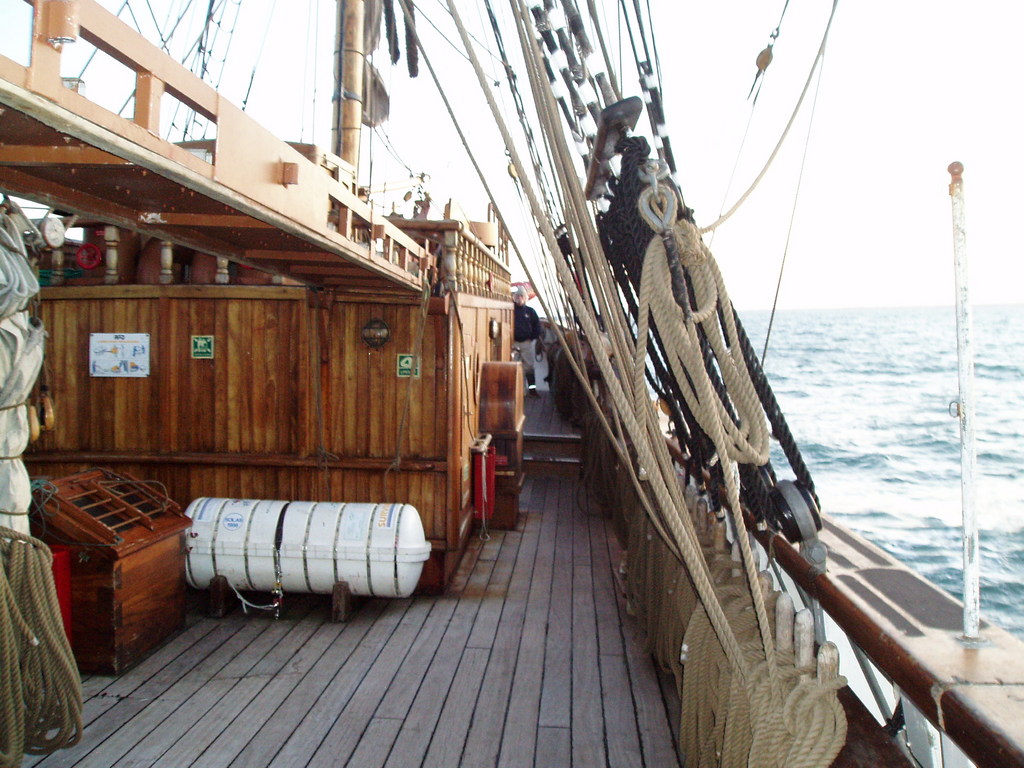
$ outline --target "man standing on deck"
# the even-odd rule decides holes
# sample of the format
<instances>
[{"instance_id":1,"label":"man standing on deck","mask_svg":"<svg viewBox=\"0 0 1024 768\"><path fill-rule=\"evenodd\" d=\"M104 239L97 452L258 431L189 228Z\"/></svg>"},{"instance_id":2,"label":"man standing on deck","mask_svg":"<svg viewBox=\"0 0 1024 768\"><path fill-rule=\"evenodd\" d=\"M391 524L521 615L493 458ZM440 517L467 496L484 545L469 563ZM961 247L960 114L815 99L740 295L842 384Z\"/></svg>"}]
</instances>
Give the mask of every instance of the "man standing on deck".
<instances>
[{"instance_id":1,"label":"man standing on deck","mask_svg":"<svg viewBox=\"0 0 1024 768\"><path fill-rule=\"evenodd\" d=\"M522 362L529 395L535 397L539 396L536 389L534 368L535 354L535 344L541 333L541 325L536 310L526 305L527 297L527 290L519 285L515 290L513 296L515 305L514 310L514 341L512 347L519 354L519 358Z\"/></svg>"}]
</instances>

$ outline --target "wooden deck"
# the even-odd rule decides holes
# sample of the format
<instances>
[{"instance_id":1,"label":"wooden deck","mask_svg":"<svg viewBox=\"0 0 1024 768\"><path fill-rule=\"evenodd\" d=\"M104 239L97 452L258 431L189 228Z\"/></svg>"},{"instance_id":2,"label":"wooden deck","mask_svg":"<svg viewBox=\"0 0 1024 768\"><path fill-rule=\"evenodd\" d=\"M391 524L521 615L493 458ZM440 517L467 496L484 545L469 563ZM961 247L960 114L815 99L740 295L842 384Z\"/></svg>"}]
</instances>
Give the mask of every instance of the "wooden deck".
<instances>
[{"instance_id":1,"label":"wooden deck","mask_svg":"<svg viewBox=\"0 0 1024 768\"><path fill-rule=\"evenodd\" d=\"M618 551L607 522L586 509L573 479L537 477L527 479L518 529L472 540L453 589L441 597L367 601L347 624L329 622L329 598L289 597L282 618L236 612L221 620L195 616L186 630L121 678L93 677L84 680L86 731L79 745L23 764L57 768L265 766L543 766L547 768L613 766L679 766L674 738L678 707L655 671L614 582Z\"/></svg>"},{"instance_id":2,"label":"wooden deck","mask_svg":"<svg viewBox=\"0 0 1024 768\"><path fill-rule=\"evenodd\" d=\"M525 432L527 436L559 437L560 438L577 437L581 434L579 429L562 420L555 409L554 398L547 389L547 384L540 382L538 388L538 397L524 396Z\"/></svg>"}]
</instances>

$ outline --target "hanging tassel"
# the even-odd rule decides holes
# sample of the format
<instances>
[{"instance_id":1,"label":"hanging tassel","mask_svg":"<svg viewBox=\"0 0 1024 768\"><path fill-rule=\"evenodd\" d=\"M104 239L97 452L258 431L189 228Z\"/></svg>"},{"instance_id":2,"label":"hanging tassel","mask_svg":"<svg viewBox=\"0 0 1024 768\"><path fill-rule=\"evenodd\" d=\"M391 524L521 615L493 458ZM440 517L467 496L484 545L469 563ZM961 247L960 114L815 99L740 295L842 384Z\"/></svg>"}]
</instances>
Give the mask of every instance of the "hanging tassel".
<instances>
[{"instance_id":1,"label":"hanging tassel","mask_svg":"<svg viewBox=\"0 0 1024 768\"><path fill-rule=\"evenodd\" d=\"M384 5L385 28L391 63L396 64L400 58L400 50L398 40L398 35L393 0L385 0Z\"/></svg>"},{"instance_id":2,"label":"hanging tassel","mask_svg":"<svg viewBox=\"0 0 1024 768\"><path fill-rule=\"evenodd\" d=\"M413 3L402 0L401 1L408 12L405 18L405 35L407 55L407 65L410 78L416 78L419 72L418 59L418 50L416 34L415 9Z\"/></svg>"}]
</instances>

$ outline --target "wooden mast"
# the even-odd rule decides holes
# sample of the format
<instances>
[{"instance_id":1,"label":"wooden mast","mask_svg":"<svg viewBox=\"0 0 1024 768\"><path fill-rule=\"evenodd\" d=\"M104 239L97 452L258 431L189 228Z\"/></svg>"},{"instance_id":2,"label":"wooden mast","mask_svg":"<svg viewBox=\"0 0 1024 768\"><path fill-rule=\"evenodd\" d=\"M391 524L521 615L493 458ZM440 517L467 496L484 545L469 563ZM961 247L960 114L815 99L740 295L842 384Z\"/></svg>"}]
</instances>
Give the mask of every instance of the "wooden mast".
<instances>
[{"instance_id":1,"label":"wooden mast","mask_svg":"<svg viewBox=\"0 0 1024 768\"><path fill-rule=\"evenodd\" d=\"M338 0L336 42L337 55L335 69L335 80L340 86L335 99L332 143L335 153L355 168L358 167L363 106L363 84L365 59L364 44L364 0Z\"/></svg>"}]
</instances>

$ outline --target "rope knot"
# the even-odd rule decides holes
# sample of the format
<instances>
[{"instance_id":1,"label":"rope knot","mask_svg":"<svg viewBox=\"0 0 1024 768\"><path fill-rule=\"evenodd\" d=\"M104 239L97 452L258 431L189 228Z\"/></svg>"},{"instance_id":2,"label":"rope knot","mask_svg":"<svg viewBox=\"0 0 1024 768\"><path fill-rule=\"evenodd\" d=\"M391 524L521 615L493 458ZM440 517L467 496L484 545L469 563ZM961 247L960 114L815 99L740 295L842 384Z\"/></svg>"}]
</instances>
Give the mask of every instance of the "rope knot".
<instances>
[{"instance_id":1,"label":"rope knot","mask_svg":"<svg viewBox=\"0 0 1024 768\"><path fill-rule=\"evenodd\" d=\"M700 231L692 222L683 219L675 222L674 236L679 246L680 259L683 266L689 269L702 266L712 258L711 252L703 242Z\"/></svg>"}]
</instances>

